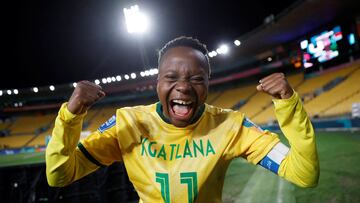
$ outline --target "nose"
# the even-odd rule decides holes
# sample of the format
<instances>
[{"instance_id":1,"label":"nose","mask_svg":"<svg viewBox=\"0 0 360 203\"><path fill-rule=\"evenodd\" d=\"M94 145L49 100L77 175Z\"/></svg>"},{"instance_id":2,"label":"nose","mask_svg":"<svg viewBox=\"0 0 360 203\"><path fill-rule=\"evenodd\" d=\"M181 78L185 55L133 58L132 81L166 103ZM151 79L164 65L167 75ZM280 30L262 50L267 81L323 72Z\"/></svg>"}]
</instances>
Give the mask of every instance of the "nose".
<instances>
[{"instance_id":1,"label":"nose","mask_svg":"<svg viewBox=\"0 0 360 203\"><path fill-rule=\"evenodd\" d=\"M181 80L177 81L175 89L180 92L183 93L189 93L191 90L192 89L189 81L185 80Z\"/></svg>"}]
</instances>

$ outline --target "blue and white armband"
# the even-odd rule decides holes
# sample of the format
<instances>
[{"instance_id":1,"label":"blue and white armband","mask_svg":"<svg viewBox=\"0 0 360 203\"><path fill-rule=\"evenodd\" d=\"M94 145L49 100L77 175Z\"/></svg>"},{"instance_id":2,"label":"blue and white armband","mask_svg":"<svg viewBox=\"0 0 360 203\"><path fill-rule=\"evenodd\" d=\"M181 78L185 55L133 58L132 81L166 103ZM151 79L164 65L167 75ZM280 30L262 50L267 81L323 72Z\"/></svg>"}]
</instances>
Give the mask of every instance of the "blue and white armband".
<instances>
[{"instance_id":1,"label":"blue and white armband","mask_svg":"<svg viewBox=\"0 0 360 203\"><path fill-rule=\"evenodd\" d=\"M283 159L285 158L289 151L289 148L285 145L279 142L279 143L274 146L271 150L258 164L267 169L277 174L278 174L279 167Z\"/></svg>"}]
</instances>

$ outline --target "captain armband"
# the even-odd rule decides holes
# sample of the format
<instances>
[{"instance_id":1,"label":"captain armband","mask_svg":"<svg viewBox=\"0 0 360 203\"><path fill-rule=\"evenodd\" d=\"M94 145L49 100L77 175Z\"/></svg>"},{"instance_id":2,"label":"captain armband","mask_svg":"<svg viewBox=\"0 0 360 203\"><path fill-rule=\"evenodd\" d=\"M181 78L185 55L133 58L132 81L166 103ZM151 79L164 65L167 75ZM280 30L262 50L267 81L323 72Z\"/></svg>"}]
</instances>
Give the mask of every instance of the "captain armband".
<instances>
[{"instance_id":1,"label":"captain armband","mask_svg":"<svg viewBox=\"0 0 360 203\"><path fill-rule=\"evenodd\" d=\"M279 143L274 146L271 150L258 164L267 169L277 174L281 163L284 158L285 158L289 151L289 148L285 145L279 142Z\"/></svg>"}]
</instances>

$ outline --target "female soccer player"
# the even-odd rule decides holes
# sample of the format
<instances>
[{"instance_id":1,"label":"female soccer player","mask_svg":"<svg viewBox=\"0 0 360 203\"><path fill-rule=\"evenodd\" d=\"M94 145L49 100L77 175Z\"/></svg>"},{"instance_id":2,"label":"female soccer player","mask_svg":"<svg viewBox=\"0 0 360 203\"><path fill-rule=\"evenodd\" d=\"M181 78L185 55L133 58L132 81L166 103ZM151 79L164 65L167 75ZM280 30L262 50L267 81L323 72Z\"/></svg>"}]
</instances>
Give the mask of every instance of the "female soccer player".
<instances>
[{"instance_id":1,"label":"female soccer player","mask_svg":"<svg viewBox=\"0 0 360 203\"><path fill-rule=\"evenodd\" d=\"M84 80L78 83L69 101L63 104L56 119L52 137L46 151L46 170L49 186L65 186L103 166L107 166L116 161L122 161L140 198L140 202L221 202L222 188L227 167L233 158L241 157L253 164L257 164L302 187L313 187L318 183L319 165L313 128L298 95L291 87L282 73L276 73L261 79L257 89L271 95L274 99L275 112L281 129L291 145L290 149L279 142L278 136L255 125L241 112L215 107L205 103L208 92L210 68L206 47L197 40L187 37L181 37L168 42L161 50L159 56L159 70L157 88L159 102L150 105L120 108L116 110L116 114L85 139L79 142L83 119L88 109L97 101L105 96L100 86Z\"/></svg>"}]
</instances>

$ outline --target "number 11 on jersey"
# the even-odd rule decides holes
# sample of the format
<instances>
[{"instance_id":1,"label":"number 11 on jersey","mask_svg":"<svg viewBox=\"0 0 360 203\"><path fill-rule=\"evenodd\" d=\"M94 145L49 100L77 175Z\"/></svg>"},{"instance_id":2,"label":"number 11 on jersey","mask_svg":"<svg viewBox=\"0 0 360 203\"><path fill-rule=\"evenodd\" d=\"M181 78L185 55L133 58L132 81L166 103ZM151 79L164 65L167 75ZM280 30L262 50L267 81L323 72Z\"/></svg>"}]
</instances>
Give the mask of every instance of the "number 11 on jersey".
<instances>
[{"instance_id":1,"label":"number 11 on jersey","mask_svg":"<svg viewBox=\"0 0 360 203\"><path fill-rule=\"evenodd\" d=\"M188 203L192 203L195 198L196 200L197 192L198 194L197 174L196 172L183 172L181 173L180 174L180 183L186 185L188 189ZM169 177L168 173L160 173L156 172L156 182L160 183L162 199L163 198L165 203L171 203L170 192Z\"/></svg>"}]
</instances>

